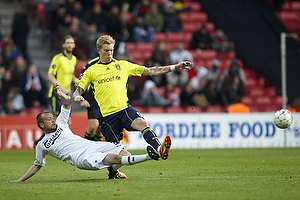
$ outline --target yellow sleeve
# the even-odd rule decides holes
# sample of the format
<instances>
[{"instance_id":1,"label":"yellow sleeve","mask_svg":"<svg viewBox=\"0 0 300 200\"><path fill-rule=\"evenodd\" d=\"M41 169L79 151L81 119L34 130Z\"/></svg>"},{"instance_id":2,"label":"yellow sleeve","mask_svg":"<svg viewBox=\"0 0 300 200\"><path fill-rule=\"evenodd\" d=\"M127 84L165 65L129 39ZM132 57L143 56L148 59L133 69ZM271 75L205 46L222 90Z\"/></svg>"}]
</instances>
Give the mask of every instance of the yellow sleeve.
<instances>
[{"instance_id":1,"label":"yellow sleeve","mask_svg":"<svg viewBox=\"0 0 300 200\"><path fill-rule=\"evenodd\" d=\"M141 65L131 63L127 61L125 61L129 71L128 70L128 75L129 77L134 76L141 76L144 71L145 67L146 66L139 66Z\"/></svg>"},{"instance_id":2,"label":"yellow sleeve","mask_svg":"<svg viewBox=\"0 0 300 200\"><path fill-rule=\"evenodd\" d=\"M91 73L92 75L90 68L88 68L83 74L83 75L80 80L77 81L76 85L81 88L85 91L86 91L86 90L92 81Z\"/></svg>"},{"instance_id":3,"label":"yellow sleeve","mask_svg":"<svg viewBox=\"0 0 300 200\"><path fill-rule=\"evenodd\" d=\"M59 67L59 63L57 58L56 60L56 55L52 60L50 66L48 70L48 74L53 74L55 76L57 73Z\"/></svg>"}]
</instances>

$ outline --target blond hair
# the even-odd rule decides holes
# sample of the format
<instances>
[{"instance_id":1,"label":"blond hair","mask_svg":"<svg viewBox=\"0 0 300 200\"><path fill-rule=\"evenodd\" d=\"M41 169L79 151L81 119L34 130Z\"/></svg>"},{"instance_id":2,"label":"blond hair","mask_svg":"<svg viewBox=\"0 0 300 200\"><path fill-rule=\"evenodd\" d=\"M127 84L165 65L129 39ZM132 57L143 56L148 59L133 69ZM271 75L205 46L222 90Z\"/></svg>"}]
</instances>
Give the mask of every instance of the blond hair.
<instances>
[{"instance_id":1,"label":"blond hair","mask_svg":"<svg viewBox=\"0 0 300 200\"><path fill-rule=\"evenodd\" d=\"M98 38L96 43L97 49L102 49L103 45L106 44L111 44L115 45L115 41L112 36L108 35L103 35Z\"/></svg>"}]
</instances>

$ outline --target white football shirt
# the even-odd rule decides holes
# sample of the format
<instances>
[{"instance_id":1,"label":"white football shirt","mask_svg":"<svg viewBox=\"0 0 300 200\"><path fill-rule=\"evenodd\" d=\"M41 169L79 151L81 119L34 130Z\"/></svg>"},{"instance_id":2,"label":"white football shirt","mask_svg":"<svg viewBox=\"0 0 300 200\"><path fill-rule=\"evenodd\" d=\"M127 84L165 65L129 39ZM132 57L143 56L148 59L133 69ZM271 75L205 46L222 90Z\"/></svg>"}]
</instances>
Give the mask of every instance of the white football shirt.
<instances>
[{"instance_id":1,"label":"white football shirt","mask_svg":"<svg viewBox=\"0 0 300 200\"><path fill-rule=\"evenodd\" d=\"M56 122L57 128L55 132L49 134L45 134L44 138L38 143L36 150L36 157L34 163L35 165L44 166L45 164L45 156L50 155L62 161L64 161L81 169L96 170L104 168L109 166L103 165L102 161L108 153L118 154L124 146L106 142L97 142L88 140L81 137L72 133L72 132L69 128L68 121L70 114L70 110L66 109L61 106L61 112L57 118Z\"/></svg>"}]
</instances>

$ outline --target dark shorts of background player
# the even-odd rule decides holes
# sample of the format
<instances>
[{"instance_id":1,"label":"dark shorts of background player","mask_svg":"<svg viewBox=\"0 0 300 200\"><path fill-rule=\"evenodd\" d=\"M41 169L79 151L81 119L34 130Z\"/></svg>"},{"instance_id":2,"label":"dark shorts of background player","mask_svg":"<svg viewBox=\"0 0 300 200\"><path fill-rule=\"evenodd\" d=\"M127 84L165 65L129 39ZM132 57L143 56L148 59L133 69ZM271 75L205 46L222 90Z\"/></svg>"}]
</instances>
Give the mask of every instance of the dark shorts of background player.
<instances>
[{"instance_id":1,"label":"dark shorts of background player","mask_svg":"<svg viewBox=\"0 0 300 200\"><path fill-rule=\"evenodd\" d=\"M57 94L54 93L54 90L52 93L52 97L49 98L49 101L52 108L52 112L55 117L56 117L60 114L61 110L61 106L63 105L61 100L60 99L57 95Z\"/></svg>"},{"instance_id":2,"label":"dark shorts of background player","mask_svg":"<svg viewBox=\"0 0 300 200\"><path fill-rule=\"evenodd\" d=\"M142 118L144 119L139 112L134 109L130 104L128 104L128 108L118 112L105 117L101 117L99 121L99 123L101 127L101 131L104 137L105 137L105 141L109 142L118 143L123 139L123 128L124 128L128 131L138 131L134 129L131 126L132 121L137 118Z\"/></svg>"},{"instance_id":3,"label":"dark shorts of background player","mask_svg":"<svg viewBox=\"0 0 300 200\"><path fill-rule=\"evenodd\" d=\"M87 111L88 119L98 119L100 115L100 111L96 112L98 109L99 111L99 107L95 99L93 94L89 92L86 92L85 95L85 99L89 102L90 106L90 107L87 108Z\"/></svg>"}]
</instances>

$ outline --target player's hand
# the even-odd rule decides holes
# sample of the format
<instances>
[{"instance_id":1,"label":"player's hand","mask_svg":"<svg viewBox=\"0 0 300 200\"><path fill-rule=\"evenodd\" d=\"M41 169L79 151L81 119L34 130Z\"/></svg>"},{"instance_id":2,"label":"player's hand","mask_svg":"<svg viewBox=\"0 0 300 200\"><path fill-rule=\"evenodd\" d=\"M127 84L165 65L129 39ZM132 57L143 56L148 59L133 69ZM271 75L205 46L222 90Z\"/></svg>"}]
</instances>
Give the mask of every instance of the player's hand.
<instances>
[{"instance_id":1,"label":"player's hand","mask_svg":"<svg viewBox=\"0 0 300 200\"><path fill-rule=\"evenodd\" d=\"M74 101L79 102L85 101L85 99L80 95L78 95L74 97Z\"/></svg>"},{"instance_id":2,"label":"player's hand","mask_svg":"<svg viewBox=\"0 0 300 200\"><path fill-rule=\"evenodd\" d=\"M84 100L80 102L80 106L84 108L86 108L90 107L90 105L88 101L86 100Z\"/></svg>"},{"instance_id":3,"label":"player's hand","mask_svg":"<svg viewBox=\"0 0 300 200\"><path fill-rule=\"evenodd\" d=\"M179 62L179 63L175 65L175 69L177 70L181 70L185 69L190 70L193 66L194 64L188 61L183 61L185 62Z\"/></svg>"},{"instance_id":4,"label":"player's hand","mask_svg":"<svg viewBox=\"0 0 300 200\"><path fill-rule=\"evenodd\" d=\"M54 92L59 95L59 93L63 92L62 91L60 85L57 83L55 83L54 88Z\"/></svg>"}]
</instances>

